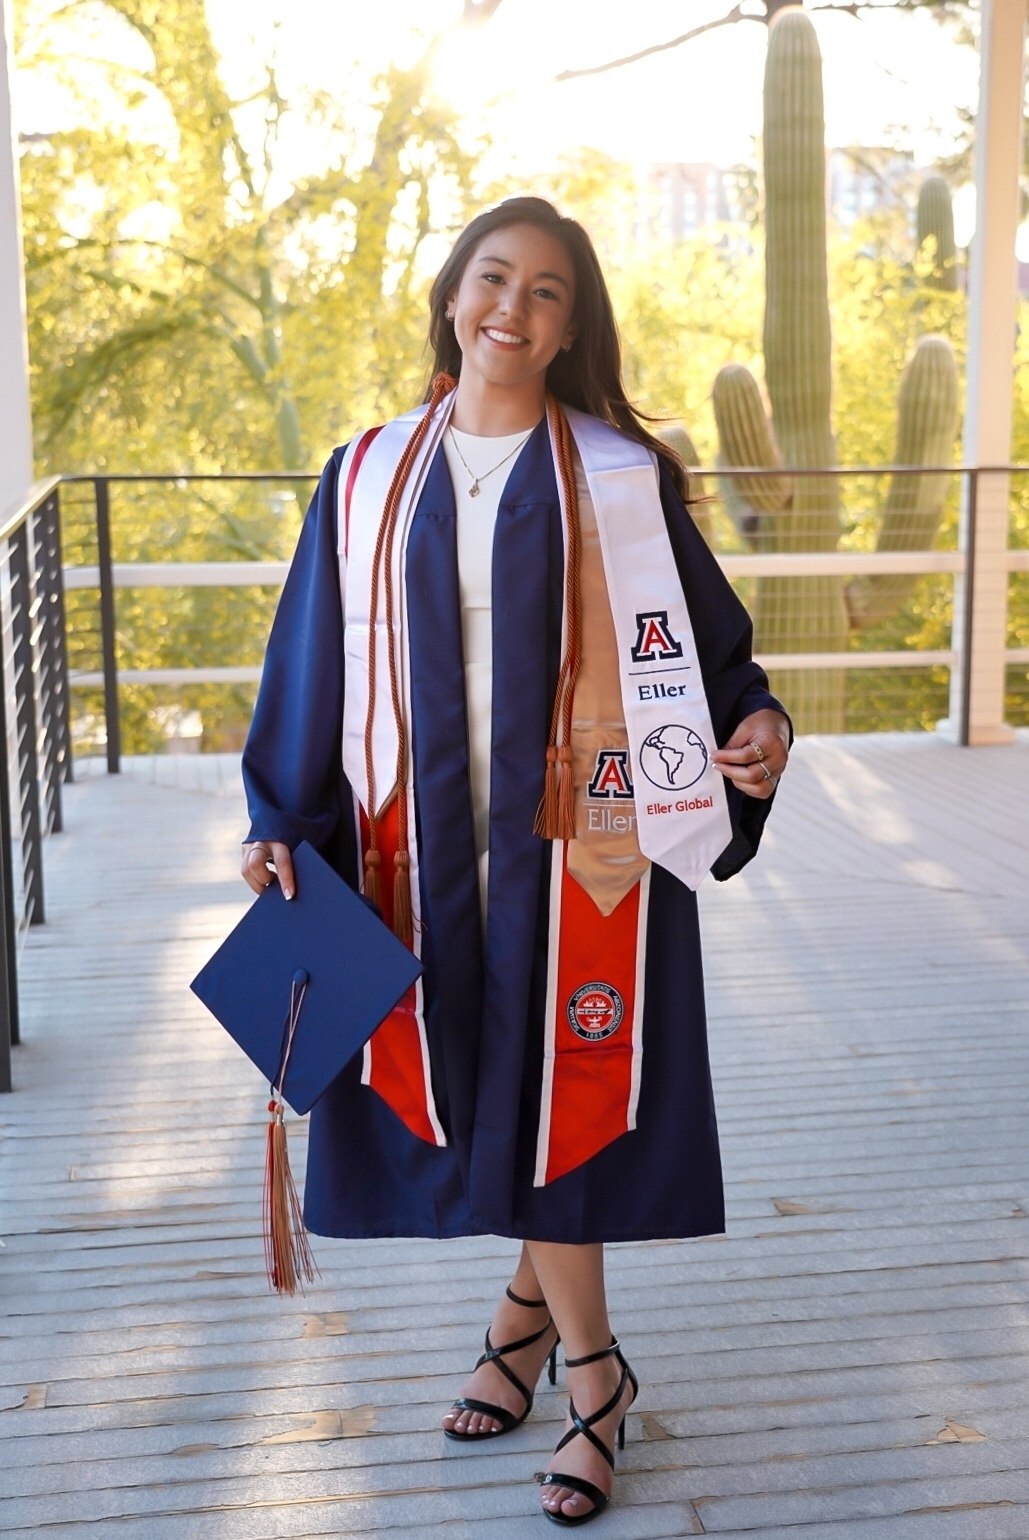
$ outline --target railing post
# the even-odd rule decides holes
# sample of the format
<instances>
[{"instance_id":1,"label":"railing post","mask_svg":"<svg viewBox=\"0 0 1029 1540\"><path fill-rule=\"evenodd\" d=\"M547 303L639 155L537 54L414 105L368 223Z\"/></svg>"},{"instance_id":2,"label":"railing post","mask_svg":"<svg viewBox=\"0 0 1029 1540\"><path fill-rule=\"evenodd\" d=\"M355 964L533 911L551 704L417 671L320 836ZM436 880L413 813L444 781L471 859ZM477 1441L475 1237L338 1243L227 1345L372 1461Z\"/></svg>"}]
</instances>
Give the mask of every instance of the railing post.
<instances>
[{"instance_id":1,"label":"railing post","mask_svg":"<svg viewBox=\"0 0 1029 1540\"><path fill-rule=\"evenodd\" d=\"M962 740L972 745L1008 743L1014 738L1013 729L1005 723L1005 663L1008 580L1006 552L1010 519L1008 462L1011 456L1013 408L1012 357L1016 324L1016 233L1019 222L1019 174L1023 148L1023 110L1026 7L1022 0L985 0L981 6L979 98L974 139L976 218L969 265L966 391L961 454L966 465L991 468L981 474L977 490L976 559L974 586L967 576L961 587L973 614L967 720ZM959 738L963 678L952 680L949 733ZM969 532L962 528L963 547L969 549Z\"/></svg>"},{"instance_id":2,"label":"railing post","mask_svg":"<svg viewBox=\"0 0 1029 1540\"><path fill-rule=\"evenodd\" d=\"M1006 625L1008 598L1007 547L1009 518L1010 466L970 465L963 491L959 531L960 546L965 559L965 571L955 578L952 632L954 650L961 653L961 667L952 672L949 716L936 729L950 741L964 746L1011 743L1014 729L1004 722Z\"/></svg>"},{"instance_id":3,"label":"railing post","mask_svg":"<svg viewBox=\"0 0 1029 1540\"><path fill-rule=\"evenodd\" d=\"M68 668L65 641L63 581L61 563L58 494L55 490L38 511L34 521L37 588L41 609L40 646L40 694L43 717L45 795L44 824L49 831L59 832L63 829L62 782L69 777L70 753Z\"/></svg>"},{"instance_id":4,"label":"railing post","mask_svg":"<svg viewBox=\"0 0 1029 1540\"><path fill-rule=\"evenodd\" d=\"M115 607L110 525L109 483L106 478L100 477L94 480L95 489L104 685L108 773L120 772L120 722L117 675Z\"/></svg>"},{"instance_id":5,"label":"railing post","mask_svg":"<svg viewBox=\"0 0 1029 1540\"><path fill-rule=\"evenodd\" d=\"M20 1042L17 983L16 921L15 921L12 831L8 758L5 669L3 654L3 627L0 625L0 1093L12 1090L11 1047Z\"/></svg>"},{"instance_id":6,"label":"railing post","mask_svg":"<svg viewBox=\"0 0 1029 1540\"><path fill-rule=\"evenodd\" d=\"M965 567L961 589L960 635L961 639L960 682L957 694L958 713L954 728L955 741L961 746L969 746L971 739L971 716L973 653L975 637L974 616L979 478L978 467L968 470L967 493L964 506L964 521Z\"/></svg>"},{"instance_id":7,"label":"railing post","mask_svg":"<svg viewBox=\"0 0 1029 1540\"><path fill-rule=\"evenodd\" d=\"M64 782L71 783L74 779L74 762L71 733L71 702L67 639L67 614L63 570L63 542L59 491L55 488L52 502L51 529L53 569L53 585L54 657L61 685L59 727L59 739Z\"/></svg>"},{"instance_id":8,"label":"railing post","mask_svg":"<svg viewBox=\"0 0 1029 1540\"><path fill-rule=\"evenodd\" d=\"M15 681L15 745L27 917L31 924L43 923L45 918L42 859L42 835L39 804L38 732L35 691L35 663L33 637L35 606L28 546L28 525L24 523L10 536L10 562L13 658Z\"/></svg>"}]
</instances>

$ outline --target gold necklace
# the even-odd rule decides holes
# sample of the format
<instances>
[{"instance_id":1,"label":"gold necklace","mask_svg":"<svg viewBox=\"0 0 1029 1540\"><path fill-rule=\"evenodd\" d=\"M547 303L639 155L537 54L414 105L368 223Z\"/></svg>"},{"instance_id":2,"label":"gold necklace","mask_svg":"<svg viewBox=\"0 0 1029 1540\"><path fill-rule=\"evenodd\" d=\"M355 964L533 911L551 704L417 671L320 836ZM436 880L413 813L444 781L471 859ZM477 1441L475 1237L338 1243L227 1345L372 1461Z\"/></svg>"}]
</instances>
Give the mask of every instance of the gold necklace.
<instances>
[{"instance_id":1,"label":"gold necklace","mask_svg":"<svg viewBox=\"0 0 1029 1540\"><path fill-rule=\"evenodd\" d=\"M529 430L519 442L495 465L489 470L476 474L467 463L458 444L454 430L451 426L449 430L452 444L465 470L471 478L471 484L468 490L468 496L473 497L478 496L480 491L480 482L491 475L510 459L523 447L533 430Z\"/></svg>"}]
</instances>

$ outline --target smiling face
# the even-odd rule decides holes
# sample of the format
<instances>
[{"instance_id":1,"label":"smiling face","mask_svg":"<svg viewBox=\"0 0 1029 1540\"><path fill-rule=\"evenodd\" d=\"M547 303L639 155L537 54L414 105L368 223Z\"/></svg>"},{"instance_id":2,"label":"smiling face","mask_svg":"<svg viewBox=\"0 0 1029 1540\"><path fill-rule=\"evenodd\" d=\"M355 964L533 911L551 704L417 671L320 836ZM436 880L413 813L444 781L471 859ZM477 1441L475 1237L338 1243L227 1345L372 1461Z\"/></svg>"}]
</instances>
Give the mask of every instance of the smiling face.
<instances>
[{"instance_id":1,"label":"smiling face","mask_svg":"<svg viewBox=\"0 0 1029 1540\"><path fill-rule=\"evenodd\" d=\"M459 396L467 407L473 403L503 408L505 416L526 415L529 426L543 413L546 370L560 349L574 341L575 275L571 258L558 238L531 224L517 224L498 229L485 237L473 251L455 292L448 296L448 312L452 309L455 334L462 356Z\"/></svg>"}]
</instances>

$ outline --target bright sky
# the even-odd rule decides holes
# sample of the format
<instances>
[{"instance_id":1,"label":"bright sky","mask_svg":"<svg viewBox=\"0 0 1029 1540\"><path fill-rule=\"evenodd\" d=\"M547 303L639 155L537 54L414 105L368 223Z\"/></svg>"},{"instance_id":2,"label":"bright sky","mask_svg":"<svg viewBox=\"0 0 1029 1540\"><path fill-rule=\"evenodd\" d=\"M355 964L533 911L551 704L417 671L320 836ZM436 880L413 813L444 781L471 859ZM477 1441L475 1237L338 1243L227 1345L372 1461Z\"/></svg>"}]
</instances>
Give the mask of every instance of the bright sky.
<instances>
[{"instance_id":1,"label":"bright sky","mask_svg":"<svg viewBox=\"0 0 1029 1540\"><path fill-rule=\"evenodd\" d=\"M560 156L587 146L639 167L655 162L706 161L727 165L755 159L754 140L759 133L766 28L754 20L728 26L633 65L587 79L557 84L560 71L600 63L669 39L726 14L733 0L639 0L584 4L579 0L503 0L489 23L448 43L439 59L435 82L440 96L460 110L470 136L488 133L496 146L486 169L491 178L516 182L553 166ZM961 106L975 112L978 77L977 55L926 14L885 9L865 18L811 11L823 54L828 141L830 145L903 145L923 167L953 149ZM281 89L288 100L301 98L305 88L336 91L362 105L368 98L367 81L392 61L408 62L461 12L458 0L248 0L206 0L231 94L242 99L264 84L264 65L274 55ZM47 109L38 79L21 79L20 125L33 129ZM971 207L958 198L959 242L970 238ZM311 156L300 127L293 123L300 163ZM109 26L92 42L101 58L110 48ZM129 47L134 62L145 64L136 47ZM59 10L61 0L42 0Z\"/></svg>"},{"instance_id":2,"label":"bright sky","mask_svg":"<svg viewBox=\"0 0 1029 1540\"><path fill-rule=\"evenodd\" d=\"M626 68L580 81L554 84L560 71L599 63L669 39L727 13L733 0L640 0L584 5L575 0L503 0L494 18L448 47L437 74L439 89L473 127L488 128L509 161L533 169L552 162L556 153L586 144L631 162L710 160L725 165L750 158L759 125L766 29L752 20L728 27ZM949 32L927 15L891 13L863 18L812 12L823 54L828 137L831 144L891 142L898 124L913 130L904 140L924 163L952 147L959 106L976 107L977 61L973 49L956 47ZM257 59L274 39L284 77L327 85L335 75L343 89L354 64L365 74L416 54L418 37L434 33L460 13L459 0L347 0L331 6L316 0L248 0L246 29L258 42ZM207 0L220 46L245 69L238 0Z\"/></svg>"}]
</instances>

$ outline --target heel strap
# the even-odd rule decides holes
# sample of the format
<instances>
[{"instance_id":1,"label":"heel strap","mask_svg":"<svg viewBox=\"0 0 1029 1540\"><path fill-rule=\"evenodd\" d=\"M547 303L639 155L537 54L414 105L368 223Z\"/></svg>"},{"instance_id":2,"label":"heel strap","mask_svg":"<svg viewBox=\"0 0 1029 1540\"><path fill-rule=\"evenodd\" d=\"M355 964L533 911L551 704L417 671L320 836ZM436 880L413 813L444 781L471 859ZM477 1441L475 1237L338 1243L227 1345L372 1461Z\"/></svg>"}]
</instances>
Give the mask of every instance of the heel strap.
<instances>
[{"instance_id":1,"label":"heel strap","mask_svg":"<svg viewBox=\"0 0 1029 1540\"><path fill-rule=\"evenodd\" d=\"M596 1362L612 1356L620 1356L620 1344L617 1339L612 1339L612 1343L607 1347L591 1354L575 1359L565 1359L565 1368L576 1368Z\"/></svg>"},{"instance_id":2,"label":"heel strap","mask_svg":"<svg viewBox=\"0 0 1029 1540\"><path fill-rule=\"evenodd\" d=\"M546 1299L534 1300L527 1300L514 1293L509 1285L505 1291L508 1298L516 1304L525 1308L546 1308Z\"/></svg>"},{"instance_id":3,"label":"heel strap","mask_svg":"<svg viewBox=\"0 0 1029 1540\"><path fill-rule=\"evenodd\" d=\"M495 1347L492 1342L488 1328L485 1337L484 1351L475 1364L476 1370L489 1362L500 1372L525 1400L527 1408L531 1409L533 1401L533 1392L508 1365L504 1360L506 1355L517 1352L540 1341L550 1330L553 1323L548 1319L547 1323L538 1331L520 1339ZM472 1410L482 1410L482 1407L473 1407L468 1403Z\"/></svg>"},{"instance_id":4,"label":"heel strap","mask_svg":"<svg viewBox=\"0 0 1029 1540\"><path fill-rule=\"evenodd\" d=\"M594 1412L584 1417L580 1415L571 1399L569 1401L568 1410L573 1426L567 1430L555 1447L554 1453L555 1457L575 1436L582 1436L601 1454L613 1471L615 1463L613 1451L607 1447L594 1431L595 1425L605 1419L620 1404L628 1379L627 1371L623 1367L617 1389L605 1404Z\"/></svg>"},{"instance_id":5,"label":"heel strap","mask_svg":"<svg viewBox=\"0 0 1029 1540\"><path fill-rule=\"evenodd\" d=\"M502 1361L505 1356L517 1352L542 1340L551 1329L553 1322L549 1321L537 1331L522 1338L497 1346L493 1345L489 1330L486 1331L484 1351L475 1366L476 1369L485 1363L492 1362L508 1377L515 1383L520 1383L515 1380L510 1370Z\"/></svg>"}]
</instances>

